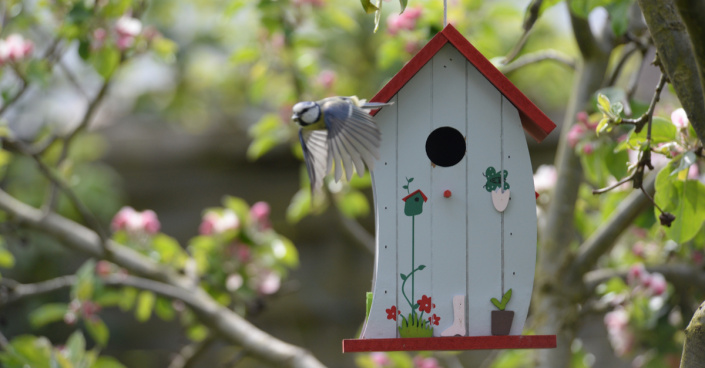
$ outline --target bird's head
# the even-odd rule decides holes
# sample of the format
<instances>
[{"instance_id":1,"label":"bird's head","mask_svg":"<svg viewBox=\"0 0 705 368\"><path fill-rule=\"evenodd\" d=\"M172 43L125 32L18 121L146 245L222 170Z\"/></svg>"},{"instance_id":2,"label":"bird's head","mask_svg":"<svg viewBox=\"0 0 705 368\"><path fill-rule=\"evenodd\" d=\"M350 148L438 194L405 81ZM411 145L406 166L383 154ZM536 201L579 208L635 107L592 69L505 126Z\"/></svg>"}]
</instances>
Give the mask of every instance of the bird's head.
<instances>
[{"instance_id":1,"label":"bird's head","mask_svg":"<svg viewBox=\"0 0 705 368\"><path fill-rule=\"evenodd\" d=\"M312 124L316 122L320 119L321 115L321 111L320 107L317 102L309 101L299 102L293 106L293 111L292 120L298 124L302 126L306 126Z\"/></svg>"}]
</instances>

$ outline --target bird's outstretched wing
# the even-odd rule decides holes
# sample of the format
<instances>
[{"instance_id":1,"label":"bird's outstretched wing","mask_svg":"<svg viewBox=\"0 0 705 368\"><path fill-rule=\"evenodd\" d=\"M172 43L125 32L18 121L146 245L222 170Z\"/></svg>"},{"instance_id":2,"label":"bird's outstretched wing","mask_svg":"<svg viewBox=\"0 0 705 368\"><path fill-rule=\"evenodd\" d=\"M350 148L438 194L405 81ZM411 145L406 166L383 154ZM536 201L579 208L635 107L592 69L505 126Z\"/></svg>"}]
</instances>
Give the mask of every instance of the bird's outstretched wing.
<instances>
[{"instance_id":1,"label":"bird's outstretched wing","mask_svg":"<svg viewBox=\"0 0 705 368\"><path fill-rule=\"evenodd\" d=\"M332 166L335 166L335 180L339 181L344 169L348 180L352 178L353 164L359 176L363 176L366 166L373 171L375 159L379 159L379 151L381 140L381 134L371 116L349 99L326 100L322 105L323 116L328 132L328 157L327 171L331 170Z\"/></svg>"},{"instance_id":2,"label":"bird's outstretched wing","mask_svg":"<svg viewBox=\"0 0 705 368\"><path fill-rule=\"evenodd\" d=\"M299 129L299 137L303 151L304 159L311 184L312 193L322 187L323 179L328 172L327 168L329 159L328 157L327 130L311 130Z\"/></svg>"}]
</instances>

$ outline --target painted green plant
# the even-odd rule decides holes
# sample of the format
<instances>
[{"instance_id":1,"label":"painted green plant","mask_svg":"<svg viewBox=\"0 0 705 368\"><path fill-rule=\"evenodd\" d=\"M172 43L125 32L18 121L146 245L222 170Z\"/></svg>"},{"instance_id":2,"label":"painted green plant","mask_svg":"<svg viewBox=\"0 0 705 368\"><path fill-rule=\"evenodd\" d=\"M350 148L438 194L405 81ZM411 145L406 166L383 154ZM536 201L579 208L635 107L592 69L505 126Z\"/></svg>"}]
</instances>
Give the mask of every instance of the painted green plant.
<instances>
[{"instance_id":1,"label":"painted green plant","mask_svg":"<svg viewBox=\"0 0 705 368\"><path fill-rule=\"evenodd\" d=\"M401 337L431 337L433 334L433 325L439 325L440 317L434 314L424 319L424 313L430 314L435 305L431 302L431 297L424 295L414 305L415 295L415 273L423 270L427 267L423 265L416 266L415 261L415 217L423 212L423 204L428 200L421 190L411 192L408 185L415 179L406 177L406 184L402 188L407 190L407 196L402 199L405 203L404 214L409 217L412 217L411 272L407 273L401 273L402 284L401 288L404 298L407 302L411 310L406 317L394 306L386 310L388 319L396 321L400 315L402 320L398 328ZM406 283L411 279L411 299L406 292Z\"/></svg>"},{"instance_id":2,"label":"painted green plant","mask_svg":"<svg viewBox=\"0 0 705 368\"><path fill-rule=\"evenodd\" d=\"M502 297L502 298L501 302L495 298L491 298L491 302L501 311L505 310L506 307L511 298L512 294L512 289L509 289Z\"/></svg>"}]
</instances>

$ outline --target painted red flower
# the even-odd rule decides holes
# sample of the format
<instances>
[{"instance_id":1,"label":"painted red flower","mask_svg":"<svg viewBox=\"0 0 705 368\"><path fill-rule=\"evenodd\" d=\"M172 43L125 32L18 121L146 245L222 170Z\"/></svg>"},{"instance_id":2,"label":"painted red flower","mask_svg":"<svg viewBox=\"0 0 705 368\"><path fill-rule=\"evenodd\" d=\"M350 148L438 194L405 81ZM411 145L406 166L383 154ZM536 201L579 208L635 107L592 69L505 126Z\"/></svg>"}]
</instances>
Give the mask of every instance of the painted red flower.
<instances>
[{"instance_id":1,"label":"painted red flower","mask_svg":"<svg viewBox=\"0 0 705 368\"><path fill-rule=\"evenodd\" d=\"M426 313L430 313L432 305L431 297L429 297L425 295L423 295L421 299L416 302L419 304L419 310Z\"/></svg>"},{"instance_id":2,"label":"painted red flower","mask_svg":"<svg viewBox=\"0 0 705 368\"><path fill-rule=\"evenodd\" d=\"M395 306L390 307L392 308L386 309L387 317L387 319L391 320L395 320L396 319L399 312Z\"/></svg>"},{"instance_id":3,"label":"painted red flower","mask_svg":"<svg viewBox=\"0 0 705 368\"><path fill-rule=\"evenodd\" d=\"M439 325L440 317L435 314L432 315L432 316L428 318L430 323L432 324Z\"/></svg>"}]
</instances>

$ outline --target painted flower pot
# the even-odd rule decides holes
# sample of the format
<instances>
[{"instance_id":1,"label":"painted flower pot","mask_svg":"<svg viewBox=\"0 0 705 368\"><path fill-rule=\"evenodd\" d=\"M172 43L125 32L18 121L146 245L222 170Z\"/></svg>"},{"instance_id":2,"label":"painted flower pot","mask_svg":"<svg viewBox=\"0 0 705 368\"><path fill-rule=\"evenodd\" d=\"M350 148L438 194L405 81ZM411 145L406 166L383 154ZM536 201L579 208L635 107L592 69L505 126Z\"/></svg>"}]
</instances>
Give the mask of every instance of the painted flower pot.
<instances>
[{"instance_id":1,"label":"painted flower pot","mask_svg":"<svg viewBox=\"0 0 705 368\"><path fill-rule=\"evenodd\" d=\"M514 316L514 311L509 311L504 310L500 311L491 311L491 333L496 336L501 335L508 335L510 331L512 324Z\"/></svg>"}]
</instances>

